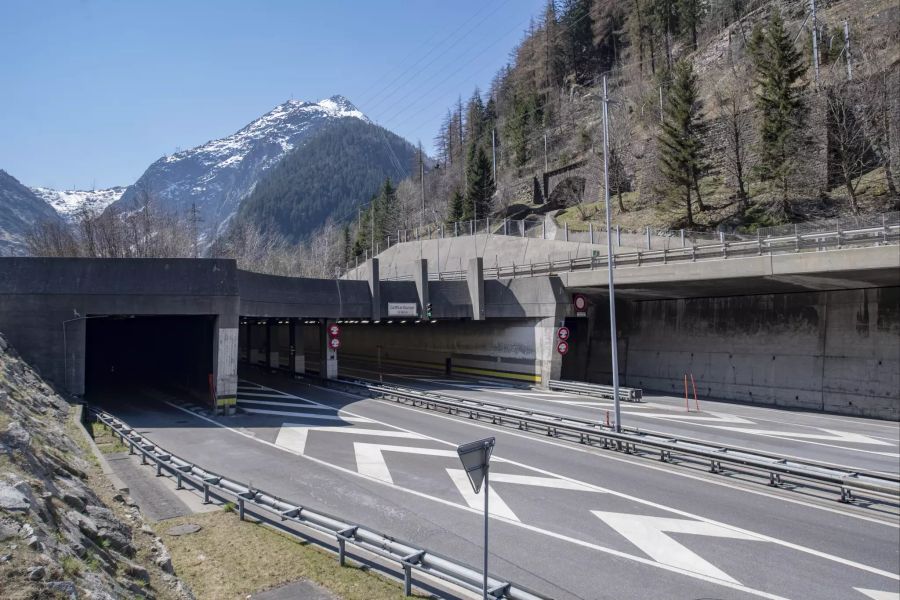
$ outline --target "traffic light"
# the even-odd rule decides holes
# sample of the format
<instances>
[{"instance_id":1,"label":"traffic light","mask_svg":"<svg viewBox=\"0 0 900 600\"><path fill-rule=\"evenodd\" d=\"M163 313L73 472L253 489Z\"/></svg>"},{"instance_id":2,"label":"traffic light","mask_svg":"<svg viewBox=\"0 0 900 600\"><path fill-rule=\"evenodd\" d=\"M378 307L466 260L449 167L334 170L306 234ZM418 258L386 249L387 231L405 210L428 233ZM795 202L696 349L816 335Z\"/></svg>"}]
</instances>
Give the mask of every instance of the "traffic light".
<instances>
[{"instance_id":1,"label":"traffic light","mask_svg":"<svg viewBox=\"0 0 900 600\"><path fill-rule=\"evenodd\" d=\"M426 304L426 318L430 320L431 318L432 320L432 302L431 304L430 302Z\"/></svg>"}]
</instances>

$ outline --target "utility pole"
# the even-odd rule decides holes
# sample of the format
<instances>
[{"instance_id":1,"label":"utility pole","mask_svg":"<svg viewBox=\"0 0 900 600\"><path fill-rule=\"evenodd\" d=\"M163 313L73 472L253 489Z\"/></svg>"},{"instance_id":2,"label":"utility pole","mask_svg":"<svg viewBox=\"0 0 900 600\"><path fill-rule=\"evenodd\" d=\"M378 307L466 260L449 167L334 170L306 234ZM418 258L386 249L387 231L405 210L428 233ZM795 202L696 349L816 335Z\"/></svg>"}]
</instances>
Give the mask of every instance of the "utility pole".
<instances>
[{"instance_id":1,"label":"utility pole","mask_svg":"<svg viewBox=\"0 0 900 600\"><path fill-rule=\"evenodd\" d=\"M811 4L812 24L812 40L813 58L815 82L815 86L818 90L819 82L819 67L818 44L818 28L817 21L816 0L810 0Z\"/></svg>"},{"instance_id":2,"label":"utility pole","mask_svg":"<svg viewBox=\"0 0 900 600\"><path fill-rule=\"evenodd\" d=\"M548 170L548 166L547 143L547 135L545 131L543 135L544 147L544 172L546 173Z\"/></svg>"},{"instance_id":3,"label":"utility pole","mask_svg":"<svg viewBox=\"0 0 900 600\"><path fill-rule=\"evenodd\" d=\"M846 19L844 22L844 41L845 45L844 49L847 74L848 80L852 80L851 48L850 44L849 23Z\"/></svg>"},{"instance_id":4,"label":"utility pole","mask_svg":"<svg viewBox=\"0 0 900 600\"><path fill-rule=\"evenodd\" d=\"M611 214L609 184L609 169L608 158L609 150L608 139L609 135L608 120L608 105L609 101L607 87L607 77L603 76L603 152L604 174L604 192L606 215L608 283L609 297L610 330L614 411L615 421L614 420L615 431L621 432L621 416L619 396L619 382L617 348L617 336L615 302L613 259L612 239L609 233L611 229Z\"/></svg>"},{"instance_id":5,"label":"utility pole","mask_svg":"<svg viewBox=\"0 0 900 600\"><path fill-rule=\"evenodd\" d=\"M662 84L659 87L659 113L660 123L661 125L664 121L663 96Z\"/></svg>"},{"instance_id":6,"label":"utility pole","mask_svg":"<svg viewBox=\"0 0 900 600\"><path fill-rule=\"evenodd\" d=\"M492 175L495 186L497 181L496 174L496 140L495 138L496 128L492 128Z\"/></svg>"},{"instance_id":7,"label":"utility pole","mask_svg":"<svg viewBox=\"0 0 900 600\"><path fill-rule=\"evenodd\" d=\"M424 231L424 226L426 207L425 193L424 168L424 155L420 153L420 177L421 189L422 211L421 222L420 227L423 233Z\"/></svg>"},{"instance_id":8,"label":"utility pole","mask_svg":"<svg viewBox=\"0 0 900 600\"><path fill-rule=\"evenodd\" d=\"M375 211L374 200L371 207L371 255L374 259L375 253Z\"/></svg>"}]
</instances>

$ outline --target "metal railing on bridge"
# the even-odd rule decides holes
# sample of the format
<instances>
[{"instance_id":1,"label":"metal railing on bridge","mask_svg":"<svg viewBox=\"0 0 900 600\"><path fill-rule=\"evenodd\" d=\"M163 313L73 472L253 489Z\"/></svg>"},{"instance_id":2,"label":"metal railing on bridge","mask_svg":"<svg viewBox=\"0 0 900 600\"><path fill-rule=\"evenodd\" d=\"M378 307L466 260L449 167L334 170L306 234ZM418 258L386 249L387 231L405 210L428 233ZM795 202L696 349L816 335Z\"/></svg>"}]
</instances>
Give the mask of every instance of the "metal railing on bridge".
<instances>
[{"instance_id":1,"label":"metal railing on bridge","mask_svg":"<svg viewBox=\"0 0 900 600\"><path fill-rule=\"evenodd\" d=\"M846 218L761 229L755 235L743 234L719 234L710 240L701 240L693 234L688 235L682 232L668 236L668 241L662 249L618 252L613 255L613 268L634 267L682 262L691 262L777 254L823 251L846 248L896 244L900 239L900 211L870 217ZM484 278L495 279L541 276L581 270L590 270L607 267L606 253L598 250L588 256L557 258L549 255L547 261L535 261L519 264L484 266ZM428 273L431 280L464 280L468 274L461 263L459 269ZM388 273L382 280L410 280L413 276L400 274L392 276Z\"/></svg>"}]
</instances>

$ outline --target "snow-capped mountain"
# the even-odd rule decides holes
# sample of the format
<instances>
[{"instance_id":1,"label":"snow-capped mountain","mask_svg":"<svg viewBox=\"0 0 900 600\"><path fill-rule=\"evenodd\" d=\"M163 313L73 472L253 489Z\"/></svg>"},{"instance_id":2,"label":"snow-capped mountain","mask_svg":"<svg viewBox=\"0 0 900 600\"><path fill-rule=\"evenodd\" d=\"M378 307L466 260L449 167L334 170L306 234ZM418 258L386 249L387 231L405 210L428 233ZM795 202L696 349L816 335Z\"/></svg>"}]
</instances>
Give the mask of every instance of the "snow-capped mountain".
<instances>
[{"instance_id":1,"label":"snow-capped mountain","mask_svg":"<svg viewBox=\"0 0 900 600\"><path fill-rule=\"evenodd\" d=\"M98 214L105 210L112 203L120 199L127 188L119 186L111 188L96 190L67 190L63 191L40 187L31 188L34 193L52 206L63 219L72 222L83 209L92 214Z\"/></svg>"},{"instance_id":2,"label":"snow-capped mountain","mask_svg":"<svg viewBox=\"0 0 900 600\"><path fill-rule=\"evenodd\" d=\"M43 221L58 221L59 217L53 208L13 177L0 168L0 256L11 254L25 254L25 235L31 227Z\"/></svg>"},{"instance_id":3,"label":"snow-capped mountain","mask_svg":"<svg viewBox=\"0 0 900 600\"><path fill-rule=\"evenodd\" d=\"M291 100L280 105L232 135L159 159L150 166L134 185L129 186L118 200L111 205L110 210L129 211L139 209L147 200L164 210L186 214L196 205L201 221L201 228L207 238L223 230L236 211L240 203L253 189L261 175L278 163L288 152L302 145L329 124L348 118L369 121L347 98L337 95L316 103Z\"/></svg>"}]
</instances>

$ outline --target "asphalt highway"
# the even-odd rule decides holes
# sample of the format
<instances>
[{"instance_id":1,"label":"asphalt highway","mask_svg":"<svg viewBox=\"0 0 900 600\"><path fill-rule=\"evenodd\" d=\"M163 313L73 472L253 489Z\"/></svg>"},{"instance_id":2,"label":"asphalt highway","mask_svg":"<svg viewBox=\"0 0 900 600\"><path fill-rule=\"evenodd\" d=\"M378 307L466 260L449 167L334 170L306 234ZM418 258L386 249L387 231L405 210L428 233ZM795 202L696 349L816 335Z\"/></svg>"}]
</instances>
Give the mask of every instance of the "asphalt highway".
<instances>
[{"instance_id":1,"label":"asphalt highway","mask_svg":"<svg viewBox=\"0 0 900 600\"><path fill-rule=\"evenodd\" d=\"M808 501L786 491L670 467L665 464L377 400L363 398L298 382L279 374L242 370L238 406L249 411L232 417L209 417L172 404L135 405L125 395L106 407L161 446L187 460L302 504L354 521L479 567L481 559L482 496L473 496L455 453L455 445L489 436L498 438L491 471L491 573L557 599L594 598L727 599L762 598L893 600L900 598L900 524L896 517L830 502ZM414 385L444 385L462 393L486 394L529 402L534 400L498 393L509 389L476 382L425 382L417 380ZM559 405L567 410L591 410L591 406Z\"/></svg>"}]
</instances>

